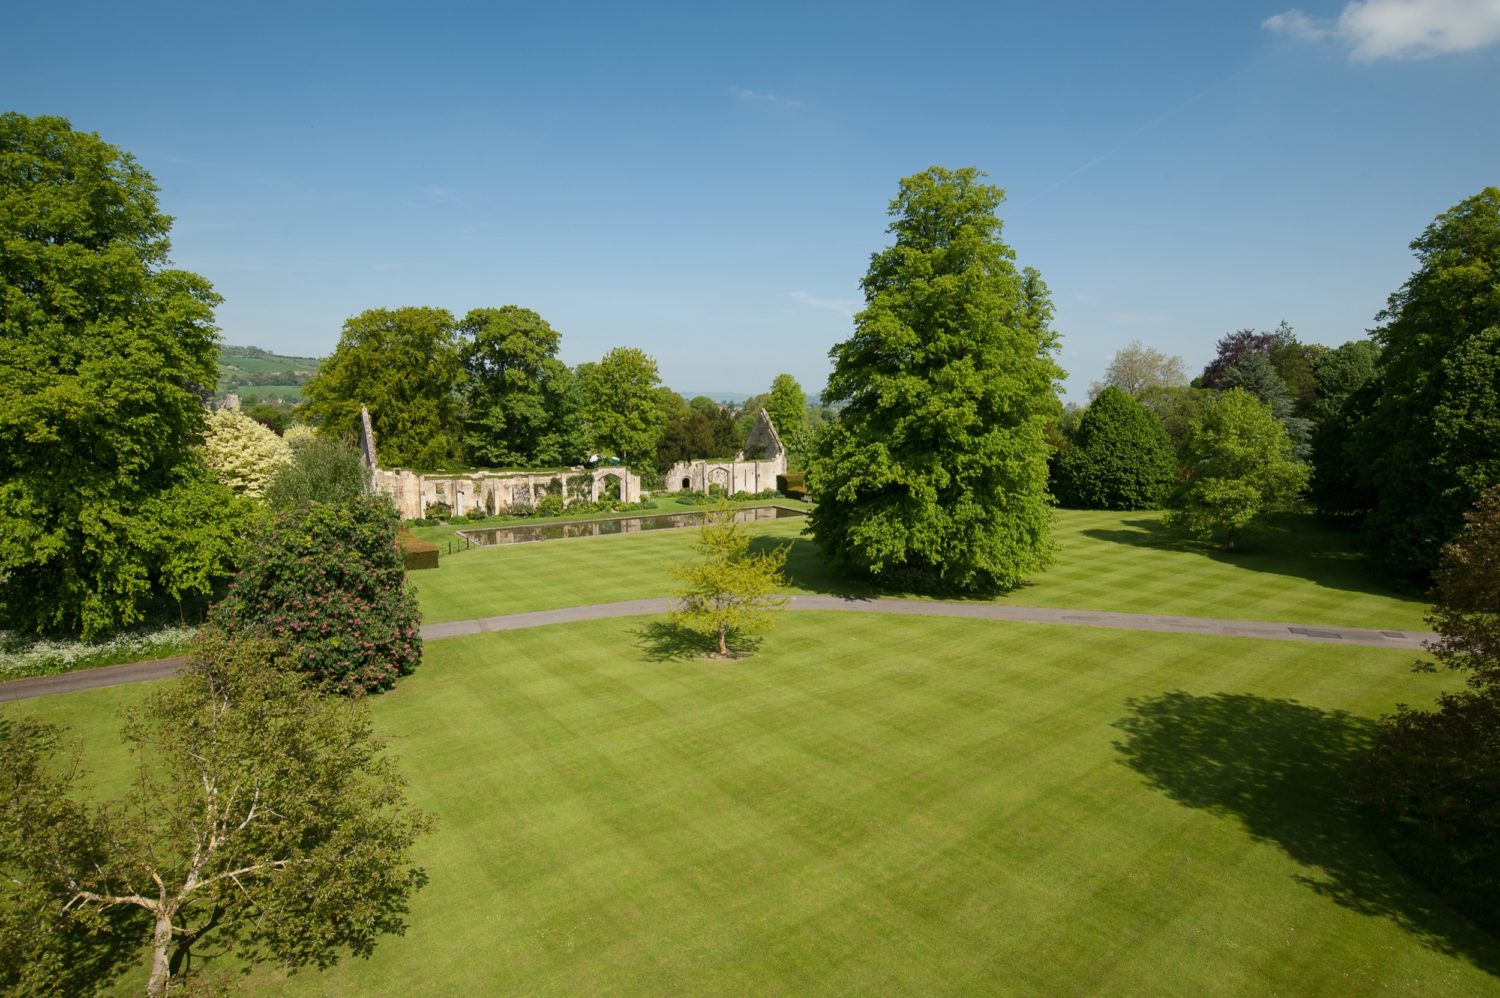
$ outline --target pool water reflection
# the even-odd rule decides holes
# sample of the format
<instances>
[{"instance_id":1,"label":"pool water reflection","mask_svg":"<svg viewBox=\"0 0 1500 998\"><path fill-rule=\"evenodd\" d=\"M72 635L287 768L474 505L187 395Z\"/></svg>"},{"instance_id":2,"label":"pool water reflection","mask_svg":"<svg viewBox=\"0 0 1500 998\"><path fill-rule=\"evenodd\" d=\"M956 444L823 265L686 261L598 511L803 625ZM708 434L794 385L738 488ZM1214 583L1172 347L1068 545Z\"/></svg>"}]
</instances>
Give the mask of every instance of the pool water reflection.
<instances>
[{"instance_id":1,"label":"pool water reflection","mask_svg":"<svg viewBox=\"0 0 1500 998\"><path fill-rule=\"evenodd\" d=\"M691 527L700 525L707 519L708 511L703 511L610 519L460 530L458 534L481 546L496 545ZM745 523L805 516L803 512L776 506L760 506L736 510L733 517L736 522Z\"/></svg>"}]
</instances>

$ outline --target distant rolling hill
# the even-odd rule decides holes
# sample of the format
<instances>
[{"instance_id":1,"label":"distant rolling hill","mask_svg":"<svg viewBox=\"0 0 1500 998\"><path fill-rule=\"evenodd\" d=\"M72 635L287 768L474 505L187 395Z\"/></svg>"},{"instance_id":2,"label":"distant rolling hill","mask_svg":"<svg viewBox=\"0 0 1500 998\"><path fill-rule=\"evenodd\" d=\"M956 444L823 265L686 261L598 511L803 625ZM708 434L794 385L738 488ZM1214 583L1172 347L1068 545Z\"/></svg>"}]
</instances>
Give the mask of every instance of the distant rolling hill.
<instances>
[{"instance_id":1,"label":"distant rolling hill","mask_svg":"<svg viewBox=\"0 0 1500 998\"><path fill-rule=\"evenodd\" d=\"M216 394L221 398L230 393L238 395L242 404L249 405L261 402L281 406L290 406L300 401L302 387L317 371L321 358L279 355L258 347L248 346L221 345L219 352L219 377Z\"/></svg>"}]
</instances>

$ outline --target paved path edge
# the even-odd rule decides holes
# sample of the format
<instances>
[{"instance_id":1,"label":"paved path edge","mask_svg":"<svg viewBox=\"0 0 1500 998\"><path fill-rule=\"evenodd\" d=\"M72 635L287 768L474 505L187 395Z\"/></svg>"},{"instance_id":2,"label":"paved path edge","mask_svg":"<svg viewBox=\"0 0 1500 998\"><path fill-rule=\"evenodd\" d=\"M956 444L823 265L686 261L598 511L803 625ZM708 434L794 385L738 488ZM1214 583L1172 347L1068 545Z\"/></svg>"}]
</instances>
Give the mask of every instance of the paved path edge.
<instances>
[{"instance_id":1,"label":"paved path edge","mask_svg":"<svg viewBox=\"0 0 1500 998\"><path fill-rule=\"evenodd\" d=\"M1164 615L877 597L871 598L801 595L788 598L789 610L882 613L1082 626L1153 632L1293 641L1421 651L1436 635L1429 632L1345 627ZM661 614L672 608L671 598L655 598L561 608L423 625L421 633L425 641L593 620ZM62 693L157 680L174 675L186 659L180 656L0 682L0 703Z\"/></svg>"}]
</instances>

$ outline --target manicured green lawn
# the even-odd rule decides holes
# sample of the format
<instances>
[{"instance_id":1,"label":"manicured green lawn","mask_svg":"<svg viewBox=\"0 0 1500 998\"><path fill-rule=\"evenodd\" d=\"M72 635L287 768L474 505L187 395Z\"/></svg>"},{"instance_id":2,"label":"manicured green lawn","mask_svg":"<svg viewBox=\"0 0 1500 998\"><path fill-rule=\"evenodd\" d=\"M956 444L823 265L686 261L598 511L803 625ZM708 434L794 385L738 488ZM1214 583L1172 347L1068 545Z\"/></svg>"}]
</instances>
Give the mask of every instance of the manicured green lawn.
<instances>
[{"instance_id":1,"label":"manicured green lawn","mask_svg":"<svg viewBox=\"0 0 1500 998\"><path fill-rule=\"evenodd\" d=\"M1411 674L1408 654L1316 645L942 619L803 613L787 615L755 657L730 663L657 655L640 620L605 621L430 643L422 669L374 706L421 804L439 819L419 853L432 880L417 899L407 936L383 940L372 959L288 979L261 970L249 980L253 992L348 994L822 993L1479 994L1499 990L1500 945L1447 914L1393 869L1341 800L1343 770L1374 717L1398 701L1427 702L1452 676ZM131 687L30 701L14 707L80 725L90 758L111 757L105 780L129 775L106 730L108 713L143 690Z\"/></svg>"},{"instance_id":2,"label":"manicured green lawn","mask_svg":"<svg viewBox=\"0 0 1500 998\"><path fill-rule=\"evenodd\" d=\"M1160 514L1060 511L1057 520L1058 559L1055 565L1003 599L1027 605L1403 629L1424 629L1425 602L1382 581L1358 550L1355 537L1323 529L1310 516L1286 521L1283 528L1251 534L1242 550L1229 555L1160 526ZM471 551L443 560L439 569L412 574L425 619L436 622L575 605L669 595L673 586L666 567L691 559L692 529L517 545ZM823 565L814 542L800 535L804 521L795 518L752 528L769 543L792 543L788 567L792 592L861 593L866 590L833 577Z\"/></svg>"}]
</instances>

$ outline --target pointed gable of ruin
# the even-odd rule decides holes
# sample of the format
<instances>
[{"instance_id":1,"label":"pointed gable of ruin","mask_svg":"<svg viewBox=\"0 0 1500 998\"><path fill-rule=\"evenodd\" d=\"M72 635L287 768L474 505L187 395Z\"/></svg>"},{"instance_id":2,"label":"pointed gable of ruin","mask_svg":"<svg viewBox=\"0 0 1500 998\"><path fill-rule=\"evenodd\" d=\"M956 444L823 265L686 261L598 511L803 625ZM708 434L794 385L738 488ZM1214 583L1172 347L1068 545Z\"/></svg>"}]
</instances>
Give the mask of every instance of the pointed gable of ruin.
<instances>
[{"instance_id":1,"label":"pointed gable of ruin","mask_svg":"<svg viewBox=\"0 0 1500 998\"><path fill-rule=\"evenodd\" d=\"M372 470L378 467L375 435L370 415L367 408L362 405L360 410L359 433L359 449L362 460L366 468Z\"/></svg>"},{"instance_id":2,"label":"pointed gable of ruin","mask_svg":"<svg viewBox=\"0 0 1500 998\"><path fill-rule=\"evenodd\" d=\"M750 460L776 460L784 454L784 447L777 431L766 410L761 408L745 442L743 456Z\"/></svg>"}]
</instances>

